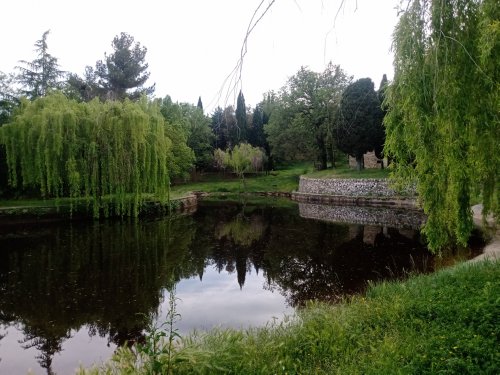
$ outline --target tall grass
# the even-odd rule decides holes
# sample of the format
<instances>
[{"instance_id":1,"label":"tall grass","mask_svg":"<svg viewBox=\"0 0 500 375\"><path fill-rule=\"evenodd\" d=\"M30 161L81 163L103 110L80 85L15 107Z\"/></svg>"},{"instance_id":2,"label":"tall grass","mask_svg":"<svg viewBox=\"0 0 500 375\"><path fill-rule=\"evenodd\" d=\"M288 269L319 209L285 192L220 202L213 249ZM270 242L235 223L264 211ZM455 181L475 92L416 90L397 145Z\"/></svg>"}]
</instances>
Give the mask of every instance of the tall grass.
<instances>
[{"instance_id":1,"label":"tall grass","mask_svg":"<svg viewBox=\"0 0 500 375\"><path fill-rule=\"evenodd\" d=\"M296 316L268 326L244 331L228 329L194 334L179 341L173 350L178 358L171 373L181 374L499 374L500 368L500 263L496 261L460 265L429 275L414 276L403 282L386 282L369 288L366 295L354 297L336 305L314 303L297 312ZM112 361L102 367L81 373L120 373L120 366L134 359L125 348L117 354ZM136 373L148 373L147 367L136 367Z\"/></svg>"}]
</instances>

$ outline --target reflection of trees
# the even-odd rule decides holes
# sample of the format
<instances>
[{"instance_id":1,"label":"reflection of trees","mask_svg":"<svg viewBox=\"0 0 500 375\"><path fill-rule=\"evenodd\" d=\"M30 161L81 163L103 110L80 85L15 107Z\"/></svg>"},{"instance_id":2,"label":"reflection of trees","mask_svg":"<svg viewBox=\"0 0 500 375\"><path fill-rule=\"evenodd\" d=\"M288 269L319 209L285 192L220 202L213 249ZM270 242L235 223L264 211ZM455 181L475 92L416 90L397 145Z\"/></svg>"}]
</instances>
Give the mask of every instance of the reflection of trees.
<instances>
[{"instance_id":1,"label":"reflection of trees","mask_svg":"<svg viewBox=\"0 0 500 375\"><path fill-rule=\"evenodd\" d=\"M247 207L236 204L225 204L214 207L209 205L200 207L195 216L199 223L197 240L193 242L192 251L200 247L199 239L209 239L209 243L205 242L203 246L211 248L211 255L207 262L214 265L219 272L224 270L231 274L236 271L238 284L243 287L247 272L249 272L253 263L257 271L259 267L259 255L262 251L262 240L269 225L269 220L265 209L254 206Z\"/></svg>"},{"instance_id":2,"label":"reflection of trees","mask_svg":"<svg viewBox=\"0 0 500 375\"><path fill-rule=\"evenodd\" d=\"M162 289L170 286L181 279L197 274L199 269L204 269L206 256L195 256L188 250L196 231L192 218L186 217L173 221L166 220L140 223L132 225L126 223L78 224L71 226L60 226L39 231L37 236L12 239L13 235L0 237L0 247L4 249L0 271L0 288L2 295L0 302L0 316L10 316L9 321L21 323L25 334L24 347L35 347L42 353L38 359L42 367L49 369L54 353L60 351L62 342L69 337L69 332L86 324L90 327L91 334L108 335L110 341L120 345L126 340L131 341L140 340L148 319L155 314L161 301Z\"/></svg>"},{"instance_id":3,"label":"reflection of trees","mask_svg":"<svg viewBox=\"0 0 500 375\"><path fill-rule=\"evenodd\" d=\"M142 332L148 321L157 311L162 297L162 291L182 279L197 275L202 279L204 268L209 265L236 274L235 281L243 288L246 275L253 268L267 277L267 288L279 290L293 307L311 299L335 300L343 295L363 290L367 281L403 275L405 270L423 270L429 255L414 237L414 232L322 222L300 218L297 207L278 208L231 204L203 204L192 217L136 223L77 224L51 227L16 234L0 235L0 317L6 324L19 323L25 334L24 344L39 349L39 363L49 371L54 353L58 352L72 330L86 325L92 335L107 336L109 341L119 345L142 340Z\"/></svg>"},{"instance_id":4,"label":"reflection of trees","mask_svg":"<svg viewBox=\"0 0 500 375\"><path fill-rule=\"evenodd\" d=\"M380 227L369 227L357 226L350 228L346 225L340 225L321 223L318 230L311 228L303 231L303 236L292 233L280 237L279 241L273 240L266 252L266 259L269 265L267 272L270 288L280 290L286 297L289 304L293 306L299 305L310 299L329 300L337 300L346 295L363 291L369 281L405 276L408 271L428 271L430 255L423 246L413 239L399 233L397 229L384 230ZM303 249L295 247L294 243L300 241L304 245Z\"/></svg>"},{"instance_id":5,"label":"reflection of trees","mask_svg":"<svg viewBox=\"0 0 500 375\"><path fill-rule=\"evenodd\" d=\"M263 217L255 214L248 217L242 214L238 214L235 219L221 224L216 227L215 235L218 240L224 237L228 237L236 244L243 246L249 246L254 242L260 239L263 235L264 229Z\"/></svg>"},{"instance_id":6,"label":"reflection of trees","mask_svg":"<svg viewBox=\"0 0 500 375\"><path fill-rule=\"evenodd\" d=\"M33 347L37 348L40 353L36 357L41 367L46 369L48 375L55 374L52 370L52 363L54 354L60 352L62 349L62 344L65 339L70 338L69 332L62 333L60 332L47 332L37 328L25 327L24 333L25 337L20 343L23 349L28 349Z\"/></svg>"}]
</instances>

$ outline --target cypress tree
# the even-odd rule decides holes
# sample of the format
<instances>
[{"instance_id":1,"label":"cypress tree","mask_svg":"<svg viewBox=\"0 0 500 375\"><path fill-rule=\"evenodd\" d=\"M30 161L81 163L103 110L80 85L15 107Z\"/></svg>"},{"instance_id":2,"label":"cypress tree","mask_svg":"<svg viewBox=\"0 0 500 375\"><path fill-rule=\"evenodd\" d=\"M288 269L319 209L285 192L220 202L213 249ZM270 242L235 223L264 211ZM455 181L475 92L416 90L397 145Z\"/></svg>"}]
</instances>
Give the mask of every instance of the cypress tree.
<instances>
[{"instance_id":1,"label":"cypress tree","mask_svg":"<svg viewBox=\"0 0 500 375\"><path fill-rule=\"evenodd\" d=\"M238 135L234 142L236 144L247 140L247 117L245 101L244 97L242 92L240 90L237 100L237 105L235 113L236 121L236 126L238 131Z\"/></svg>"}]
</instances>

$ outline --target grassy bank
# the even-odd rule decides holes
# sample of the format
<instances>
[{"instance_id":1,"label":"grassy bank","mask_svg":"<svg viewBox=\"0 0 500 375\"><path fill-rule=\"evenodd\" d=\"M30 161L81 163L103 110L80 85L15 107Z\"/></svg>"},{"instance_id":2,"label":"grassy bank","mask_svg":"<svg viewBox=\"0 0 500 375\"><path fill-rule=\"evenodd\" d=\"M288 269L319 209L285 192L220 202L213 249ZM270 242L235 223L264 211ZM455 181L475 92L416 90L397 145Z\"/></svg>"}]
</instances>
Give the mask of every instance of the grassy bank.
<instances>
[{"instance_id":1,"label":"grassy bank","mask_svg":"<svg viewBox=\"0 0 500 375\"><path fill-rule=\"evenodd\" d=\"M116 373L152 373L150 365L154 363L160 373L167 373L168 363L172 374L437 374L496 374L500 372L500 330L499 326L500 308L500 264L496 262L482 262L474 264L465 263L433 274L413 277L403 282L387 282L370 288L365 296L359 296L338 305L313 304L306 308L288 322L252 330L217 330L183 339L170 354L168 350L150 356L142 355L142 364L128 349L119 351L113 360L99 369L81 371L85 374Z\"/></svg>"},{"instance_id":2,"label":"grassy bank","mask_svg":"<svg viewBox=\"0 0 500 375\"><path fill-rule=\"evenodd\" d=\"M299 178L302 175L313 178L387 178L389 174L388 169L366 169L361 171L353 170L346 164L340 164L334 169L329 169L315 172L312 162L304 162L283 166L267 174L262 174L252 175L245 177L244 182L236 178L230 172L225 175L219 174L207 174L201 177L200 181L183 184L179 184L172 187L172 192L179 195L185 194L192 191L202 191L212 193L238 193L243 191L248 193L263 192L291 192L298 189Z\"/></svg>"},{"instance_id":3,"label":"grassy bank","mask_svg":"<svg viewBox=\"0 0 500 375\"><path fill-rule=\"evenodd\" d=\"M355 169L350 168L347 164L343 164L334 169L329 169L318 171L313 171L307 174L306 177L315 178L334 178L355 179L359 179L374 178L379 179L384 178L388 178L390 173L389 169L366 169L359 171Z\"/></svg>"},{"instance_id":4,"label":"grassy bank","mask_svg":"<svg viewBox=\"0 0 500 375\"><path fill-rule=\"evenodd\" d=\"M186 196L193 191L200 191L210 193L221 193L238 194L244 192L248 193L267 192L281 192L288 193L298 189L300 175L317 178L384 178L388 176L388 170L368 170L358 171L351 169L345 164L340 165L335 169L330 169L322 171L314 171L312 162L302 162L282 166L274 171L267 173L249 175L242 181L229 172L225 174L214 173L201 175L198 181L174 184L171 188L171 199L178 199ZM83 198L61 198L57 199L18 199L0 200L0 210L31 207L35 212L39 209L75 206L85 206L89 203ZM147 195L146 199L154 201L155 197Z\"/></svg>"}]
</instances>

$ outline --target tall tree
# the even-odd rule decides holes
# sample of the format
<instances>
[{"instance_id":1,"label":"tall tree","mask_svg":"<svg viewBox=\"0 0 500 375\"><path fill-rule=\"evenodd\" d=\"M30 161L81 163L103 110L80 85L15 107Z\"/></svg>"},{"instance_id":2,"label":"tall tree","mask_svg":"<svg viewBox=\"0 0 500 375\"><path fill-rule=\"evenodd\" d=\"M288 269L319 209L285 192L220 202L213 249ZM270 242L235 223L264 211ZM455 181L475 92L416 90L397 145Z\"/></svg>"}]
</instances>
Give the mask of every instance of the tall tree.
<instances>
[{"instance_id":1,"label":"tall tree","mask_svg":"<svg viewBox=\"0 0 500 375\"><path fill-rule=\"evenodd\" d=\"M201 96L199 96L197 104L197 108L201 110L203 113L203 104L201 98Z\"/></svg>"},{"instance_id":2,"label":"tall tree","mask_svg":"<svg viewBox=\"0 0 500 375\"><path fill-rule=\"evenodd\" d=\"M386 91L388 86L388 80L386 74L383 74L377 93L378 98L381 106L382 112L380 113L382 117L382 122L383 124L383 119L387 113L387 109L384 103L386 95ZM382 129L377 133L379 138L375 140L375 144L374 151L377 158L381 159L381 165L384 169L383 159L384 155L383 154L383 150L385 142L385 131L386 130Z\"/></svg>"},{"instance_id":3,"label":"tall tree","mask_svg":"<svg viewBox=\"0 0 500 375\"><path fill-rule=\"evenodd\" d=\"M374 88L374 83L368 78L363 78L358 80L347 87L342 96L336 117L336 139L339 149L348 154L356 158L358 170L363 168L363 154L378 147L384 131L382 125L383 115L380 102Z\"/></svg>"},{"instance_id":4,"label":"tall tree","mask_svg":"<svg viewBox=\"0 0 500 375\"><path fill-rule=\"evenodd\" d=\"M6 74L0 71L0 126L6 123L9 119L14 109L18 103L18 94L14 86L15 78L13 74Z\"/></svg>"},{"instance_id":5,"label":"tall tree","mask_svg":"<svg viewBox=\"0 0 500 375\"><path fill-rule=\"evenodd\" d=\"M282 88L280 95L269 122L265 129L274 156L286 159L290 158L315 159L320 169L325 169L327 165L327 136L332 114L340 103L340 95L350 81L350 79L339 66L329 63L323 73L317 73L303 67L293 76L289 79L286 86Z\"/></svg>"},{"instance_id":6,"label":"tall tree","mask_svg":"<svg viewBox=\"0 0 500 375\"><path fill-rule=\"evenodd\" d=\"M20 60L21 65L15 68L20 72L17 76L17 81L22 85L21 93L30 99L34 99L46 95L50 89L57 89L62 87L62 78L66 75L64 71L60 70L57 58L48 53L47 37L51 30L47 30L43 34L41 39L35 42L35 50L37 57L32 61Z\"/></svg>"},{"instance_id":7,"label":"tall tree","mask_svg":"<svg viewBox=\"0 0 500 375\"><path fill-rule=\"evenodd\" d=\"M235 114L236 120L236 124L237 139L235 139L235 144L245 141L247 141L247 113L245 101L242 91L240 91L237 98L237 104Z\"/></svg>"},{"instance_id":8,"label":"tall tree","mask_svg":"<svg viewBox=\"0 0 500 375\"><path fill-rule=\"evenodd\" d=\"M224 113L223 109L221 107L217 107L214 111L211 117L211 122L210 126L214 135L214 149L220 149L225 150L228 146L227 133L227 129L225 128Z\"/></svg>"},{"instance_id":9,"label":"tall tree","mask_svg":"<svg viewBox=\"0 0 500 375\"><path fill-rule=\"evenodd\" d=\"M248 129L248 141L252 146L264 148L266 141L264 131L264 114L263 109L261 104L258 104L254 109L252 115L252 121L251 125Z\"/></svg>"},{"instance_id":10,"label":"tall tree","mask_svg":"<svg viewBox=\"0 0 500 375\"><path fill-rule=\"evenodd\" d=\"M112 42L113 53L109 55L105 55L105 61L97 60L95 72L99 88L103 91L106 98L122 100L127 97L136 101L142 94L150 95L154 92L155 86L143 87L149 78L148 65L145 61L147 51L146 47L141 47L140 43L134 43L134 38L128 34L123 32L115 37Z\"/></svg>"},{"instance_id":11,"label":"tall tree","mask_svg":"<svg viewBox=\"0 0 500 375\"><path fill-rule=\"evenodd\" d=\"M496 0L471 1L465 0L431 1L411 0L400 18L394 34L394 79L387 91L387 102L389 110L385 122L387 134L385 152L395 160L394 176L401 184L415 184L425 212L428 218L423 229L431 249L437 250L451 244L466 244L473 226L470 207L472 194L480 196L484 206L483 215L493 212L497 220L500 215L500 190L498 184L500 173L500 126L498 112L500 96L500 8Z\"/></svg>"}]
</instances>

